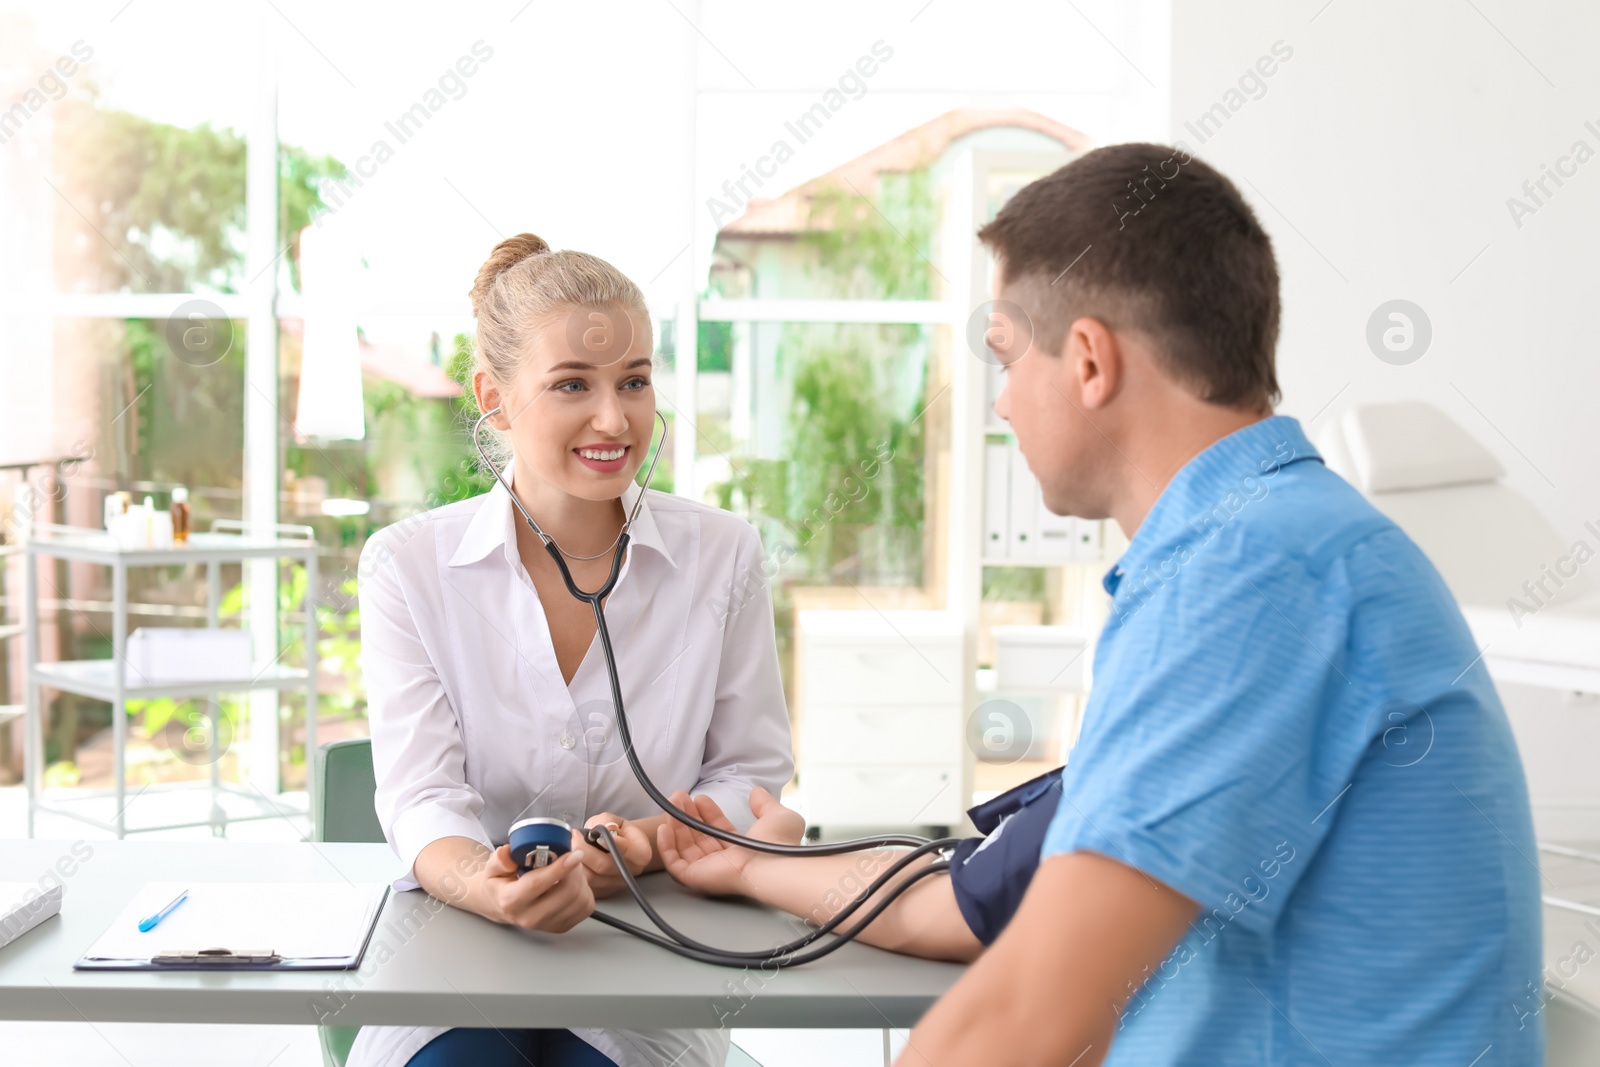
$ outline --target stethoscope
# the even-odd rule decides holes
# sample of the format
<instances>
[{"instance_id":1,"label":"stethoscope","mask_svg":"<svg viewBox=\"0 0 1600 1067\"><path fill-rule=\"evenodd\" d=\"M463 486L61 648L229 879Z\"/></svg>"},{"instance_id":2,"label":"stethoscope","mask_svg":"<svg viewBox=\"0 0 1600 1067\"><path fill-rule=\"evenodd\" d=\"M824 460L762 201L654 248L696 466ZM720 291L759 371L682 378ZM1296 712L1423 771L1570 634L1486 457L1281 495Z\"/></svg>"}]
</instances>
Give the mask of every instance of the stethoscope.
<instances>
[{"instance_id":1,"label":"stethoscope","mask_svg":"<svg viewBox=\"0 0 1600 1067\"><path fill-rule=\"evenodd\" d=\"M949 868L948 852L958 839L931 840L913 835L891 834L816 845L793 845L761 841L709 824L675 806L650 779L635 752L624 708L618 670L602 604L617 583L634 523L667 439L666 418L658 412L662 433L643 485L611 549L613 556L607 579L597 591L587 592L577 586L561 549L528 512L483 447L480 432L486 421L503 410L498 406L483 414L473 426L473 443L480 456L555 563L569 593L593 609L608 674L617 727L627 762L640 785L664 812L698 832L730 844L775 855L826 856L884 847L903 847L909 849L841 911L807 935L771 949L749 952L720 949L698 942L669 925L644 896L624 861L615 862L623 881L643 911L666 937L596 910L592 918L684 956L719 965L745 968L754 962L782 968L809 962L831 953L858 934L916 881ZM520 820L511 827L508 844L519 875L546 865L570 849L571 829L563 820L541 817ZM863 918L822 947L806 952L799 951L835 930L919 857L933 853L946 853L895 885ZM621 854L610 827L601 825L583 831L584 839L618 858ZM597 559L603 553L574 559Z\"/></svg>"}]
</instances>

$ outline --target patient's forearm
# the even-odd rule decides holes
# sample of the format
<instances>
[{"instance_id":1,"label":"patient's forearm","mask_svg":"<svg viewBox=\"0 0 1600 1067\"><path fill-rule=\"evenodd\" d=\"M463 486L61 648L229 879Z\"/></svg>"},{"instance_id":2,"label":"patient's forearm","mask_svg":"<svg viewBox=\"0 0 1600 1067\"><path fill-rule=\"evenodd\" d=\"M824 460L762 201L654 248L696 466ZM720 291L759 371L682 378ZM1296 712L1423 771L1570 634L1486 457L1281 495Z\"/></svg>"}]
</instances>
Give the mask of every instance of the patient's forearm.
<instances>
[{"instance_id":1,"label":"patient's forearm","mask_svg":"<svg viewBox=\"0 0 1600 1067\"><path fill-rule=\"evenodd\" d=\"M894 849L879 849L838 856L806 857L754 855L745 864L742 883L746 895L820 925L837 914L904 853ZM886 949L929 958L970 960L982 949L958 910L948 876L930 875L909 888L858 936L862 942ZM882 890L842 923L841 930L853 926L883 897ZM891 880L890 888L932 861L933 857L923 857Z\"/></svg>"},{"instance_id":2,"label":"patient's forearm","mask_svg":"<svg viewBox=\"0 0 1600 1067\"><path fill-rule=\"evenodd\" d=\"M629 820L630 823L641 830L650 844L651 850L651 858L644 869L644 873L659 871L663 869L663 861L657 846L657 828L669 819L668 815L663 813L655 815Z\"/></svg>"}]
</instances>

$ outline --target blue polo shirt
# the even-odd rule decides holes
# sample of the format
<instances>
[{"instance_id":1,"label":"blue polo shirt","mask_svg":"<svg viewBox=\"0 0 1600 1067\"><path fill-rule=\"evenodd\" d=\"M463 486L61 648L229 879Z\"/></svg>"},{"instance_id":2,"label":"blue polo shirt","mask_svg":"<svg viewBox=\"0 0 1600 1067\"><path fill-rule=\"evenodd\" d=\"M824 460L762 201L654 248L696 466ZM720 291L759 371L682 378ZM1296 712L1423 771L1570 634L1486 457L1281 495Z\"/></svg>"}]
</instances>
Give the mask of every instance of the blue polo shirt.
<instances>
[{"instance_id":1,"label":"blue polo shirt","mask_svg":"<svg viewBox=\"0 0 1600 1067\"><path fill-rule=\"evenodd\" d=\"M1294 419L1274 416L1217 441L1177 472L1104 582L1113 604L1095 653L1093 691L1040 857L1087 849L1132 865L1200 904L1199 916L1170 956L1149 974L1126 1006L1107 1065L1407 1065L1539 1067L1543 1059L1539 875L1524 776L1507 719L1468 628L1442 579L1414 543L1323 463Z\"/></svg>"}]
</instances>

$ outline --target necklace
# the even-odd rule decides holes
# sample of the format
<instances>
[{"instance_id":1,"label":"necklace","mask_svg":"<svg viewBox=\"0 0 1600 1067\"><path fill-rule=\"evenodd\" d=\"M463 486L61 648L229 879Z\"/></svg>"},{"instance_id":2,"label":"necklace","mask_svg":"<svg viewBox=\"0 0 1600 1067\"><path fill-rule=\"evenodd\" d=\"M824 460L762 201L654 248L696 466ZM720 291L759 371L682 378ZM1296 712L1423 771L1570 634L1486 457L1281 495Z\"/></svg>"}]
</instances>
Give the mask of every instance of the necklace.
<instances>
[{"instance_id":1,"label":"necklace","mask_svg":"<svg viewBox=\"0 0 1600 1067\"><path fill-rule=\"evenodd\" d=\"M617 536L612 543L600 552L586 556L575 555L564 550L553 537L548 537L549 542L554 545L561 554L567 558L576 561L588 561L600 558L613 550L620 541L623 532L625 532L629 524L625 521Z\"/></svg>"}]
</instances>

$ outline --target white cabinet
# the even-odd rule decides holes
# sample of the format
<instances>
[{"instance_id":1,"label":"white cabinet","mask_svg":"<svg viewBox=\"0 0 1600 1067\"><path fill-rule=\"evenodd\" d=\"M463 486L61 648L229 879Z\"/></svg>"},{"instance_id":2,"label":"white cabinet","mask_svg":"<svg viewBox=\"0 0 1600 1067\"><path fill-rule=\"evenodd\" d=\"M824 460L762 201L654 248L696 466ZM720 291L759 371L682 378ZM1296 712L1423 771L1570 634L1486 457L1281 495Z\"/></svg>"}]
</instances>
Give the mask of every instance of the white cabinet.
<instances>
[{"instance_id":1,"label":"white cabinet","mask_svg":"<svg viewBox=\"0 0 1600 1067\"><path fill-rule=\"evenodd\" d=\"M963 737L960 622L952 613L923 611L806 611L798 613L798 707L800 723L800 786L809 823L827 827L955 825L964 812L961 784Z\"/></svg>"},{"instance_id":2,"label":"white cabinet","mask_svg":"<svg viewBox=\"0 0 1600 1067\"><path fill-rule=\"evenodd\" d=\"M818 827L890 827L953 826L961 820L959 765L916 765L899 767L827 766L809 768L806 800L808 824Z\"/></svg>"}]
</instances>

